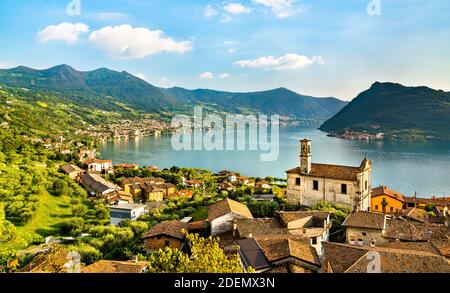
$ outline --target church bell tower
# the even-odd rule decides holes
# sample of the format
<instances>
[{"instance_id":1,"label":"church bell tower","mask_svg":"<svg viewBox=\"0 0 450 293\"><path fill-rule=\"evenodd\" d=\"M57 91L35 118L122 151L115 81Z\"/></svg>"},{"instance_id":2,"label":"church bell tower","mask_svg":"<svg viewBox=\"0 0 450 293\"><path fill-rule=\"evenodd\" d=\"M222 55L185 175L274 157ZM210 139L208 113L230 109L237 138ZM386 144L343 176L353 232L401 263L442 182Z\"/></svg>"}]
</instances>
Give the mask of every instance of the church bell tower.
<instances>
[{"instance_id":1,"label":"church bell tower","mask_svg":"<svg viewBox=\"0 0 450 293\"><path fill-rule=\"evenodd\" d=\"M311 152L311 140L305 139L304 139L300 141L300 165L301 173L304 174L310 174L311 172L311 165L312 161Z\"/></svg>"}]
</instances>

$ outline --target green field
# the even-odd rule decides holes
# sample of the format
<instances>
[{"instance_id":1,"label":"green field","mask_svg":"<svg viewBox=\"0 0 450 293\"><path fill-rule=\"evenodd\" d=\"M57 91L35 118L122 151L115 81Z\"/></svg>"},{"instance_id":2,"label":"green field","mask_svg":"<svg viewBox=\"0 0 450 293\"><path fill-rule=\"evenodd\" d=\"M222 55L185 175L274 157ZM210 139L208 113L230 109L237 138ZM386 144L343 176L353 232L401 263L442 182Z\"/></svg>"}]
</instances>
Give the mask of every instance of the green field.
<instances>
[{"instance_id":1,"label":"green field","mask_svg":"<svg viewBox=\"0 0 450 293\"><path fill-rule=\"evenodd\" d=\"M32 219L28 223L23 226L16 226L16 236L14 241L7 245L11 248L16 249L23 249L30 245L35 240L42 239L50 235L58 233L56 226L62 219L71 217L70 198L65 196L56 197L46 193L40 197L40 198L38 207Z\"/></svg>"}]
</instances>

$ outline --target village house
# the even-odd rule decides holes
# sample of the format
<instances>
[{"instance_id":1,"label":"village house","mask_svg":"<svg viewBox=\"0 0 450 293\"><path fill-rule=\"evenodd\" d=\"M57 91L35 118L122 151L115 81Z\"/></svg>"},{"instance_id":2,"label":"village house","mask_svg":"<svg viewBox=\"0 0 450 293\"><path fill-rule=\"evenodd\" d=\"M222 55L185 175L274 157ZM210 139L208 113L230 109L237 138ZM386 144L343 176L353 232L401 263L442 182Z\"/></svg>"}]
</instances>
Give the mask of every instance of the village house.
<instances>
[{"instance_id":1,"label":"village house","mask_svg":"<svg viewBox=\"0 0 450 293\"><path fill-rule=\"evenodd\" d=\"M211 235L215 236L224 233L233 231L233 227L235 219L246 218L253 218L253 217L247 206L243 204L227 198L209 206L208 213L208 221L210 222L211 230Z\"/></svg>"},{"instance_id":2,"label":"village house","mask_svg":"<svg viewBox=\"0 0 450 293\"><path fill-rule=\"evenodd\" d=\"M194 191L192 190L180 190L172 194L167 196L166 198L168 199L175 198L192 198L194 194Z\"/></svg>"},{"instance_id":3,"label":"village house","mask_svg":"<svg viewBox=\"0 0 450 293\"><path fill-rule=\"evenodd\" d=\"M346 240L348 244L361 246L380 245L386 244L390 241L382 236L382 232L385 227L386 223L386 215L381 213L375 213L362 211L351 213L345 220L342 225L346 228Z\"/></svg>"},{"instance_id":4,"label":"village house","mask_svg":"<svg viewBox=\"0 0 450 293\"><path fill-rule=\"evenodd\" d=\"M258 273L262 272L271 273L305 273L318 272L321 266L319 258L315 250L310 246L308 241L304 238L286 237L278 236L273 237L240 239L235 242L239 249L238 251L240 256L242 265L246 270L250 267L254 268Z\"/></svg>"},{"instance_id":5,"label":"village house","mask_svg":"<svg viewBox=\"0 0 450 293\"><path fill-rule=\"evenodd\" d=\"M134 221L138 219L141 216L147 213L146 206L141 204L129 203L124 203L122 204L115 205L111 205L109 206L110 214L110 221L111 225L117 225L124 220L128 219Z\"/></svg>"},{"instance_id":6,"label":"village house","mask_svg":"<svg viewBox=\"0 0 450 293\"><path fill-rule=\"evenodd\" d=\"M145 242L145 247L148 252L152 252L156 251L165 247L169 247L173 249L183 249L185 242L186 235L184 231L188 232L190 228L190 224L183 222L174 220L172 221L167 221L157 224L153 227L145 234L143 238Z\"/></svg>"},{"instance_id":7,"label":"village house","mask_svg":"<svg viewBox=\"0 0 450 293\"><path fill-rule=\"evenodd\" d=\"M447 259L434 250L428 244L420 245L410 245L386 247L368 247L354 246L346 244L329 242L324 244L324 252L323 271L329 273L368 273L372 272L389 273L450 273L450 264ZM380 255L379 271L372 271L378 268L370 265L374 258L368 253L375 253Z\"/></svg>"},{"instance_id":8,"label":"village house","mask_svg":"<svg viewBox=\"0 0 450 293\"><path fill-rule=\"evenodd\" d=\"M96 149L90 149L85 147L79 150L79 161L83 163L85 161L90 160L94 160L96 156Z\"/></svg>"},{"instance_id":9,"label":"village house","mask_svg":"<svg viewBox=\"0 0 450 293\"><path fill-rule=\"evenodd\" d=\"M89 172L95 172L106 173L110 170L112 169L113 163L112 165L112 160L106 160L93 159L89 160L83 161L83 164L88 171Z\"/></svg>"},{"instance_id":10,"label":"village house","mask_svg":"<svg viewBox=\"0 0 450 293\"><path fill-rule=\"evenodd\" d=\"M82 175L80 179L82 184L85 188L90 194L91 196L95 196L99 198L104 198L108 194L120 190L119 186L105 180L100 174L96 173L87 173Z\"/></svg>"},{"instance_id":11,"label":"village house","mask_svg":"<svg viewBox=\"0 0 450 293\"><path fill-rule=\"evenodd\" d=\"M127 178L123 179L120 183L120 186L126 191L131 193L131 187L136 184L142 183L159 184L163 183L166 181L165 180L161 178L151 177L147 177L143 178L139 177L135 177L133 178Z\"/></svg>"},{"instance_id":12,"label":"village house","mask_svg":"<svg viewBox=\"0 0 450 293\"><path fill-rule=\"evenodd\" d=\"M427 242L436 243L436 247L445 247L450 244L450 230L443 225L426 222L424 223L406 220L402 217L395 217L385 214L359 211L351 213L342 224L346 229L346 240L348 244L358 246L384 246L391 242Z\"/></svg>"},{"instance_id":13,"label":"village house","mask_svg":"<svg viewBox=\"0 0 450 293\"><path fill-rule=\"evenodd\" d=\"M129 203L133 203L133 199L131 195L128 193L122 190L116 190L114 191L109 193L104 196L104 202L109 205L113 205Z\"/></svg>"},{"instance_id":14,"label":"village house","mask_svg":"<svg viewBox=\"0 0 450 293\"><path fill-rule=\"evenodd\" d=\"M240 176L237 178L237 182L242 185L248 185L250 182L250 178L244 176ZM230 181L232 182L231 179Z\"/></svg>"},{"instance_id":15,"label":"village house","mask_svg":"<svg viewBox=\"0 0 450 293\"><path fill-rule=\"evenodd\" d=\"M272 187L268 181L264 180L260 180L256 182L255 186L256 188L261 190L262 189L272 189Z\"/></svg>"},{"instance_id":16,"label":"village house","mask_svg":"<svg viewBox=\"0 0 450 293\"><path fill-rule=\"evenodd\" d=\"M221 191L230 191L236 188L233 184L227 181L225 181L220 184L219 183L218 190Z\"/></svg>"},{"instance_id":17,"label":"village house","mask_svg":"<svg viewBox=\"0 0 450 293\"><path fill-rule=\"evenodd\" d=\"M406 208L404 196L400 193L389 188L385 186L380 186L373 189L371 195L371 211L376 212L388 213L390 214L399 213Z\"/></svg>"},{"instance_id":18,"label":"village house","mask_svg":"<svg viewBox=\"0 0 450 293\"><path fill-rule=\"evenodd\" d=\"M79 181L80 177L84 172L82 169L75 165L71 164L66 164L68 165L62 165L60 168L61 171L66 174L72 179L76 181Z\"/></svg>"},{"instance_id":19,"label":"village house","mask_svg":"<svg viewBox=\"0 0 450 293\"><path fill-rule=\"evenodd\" d=\"M311 148L311 140L305 139L300 142L300 166L287 171L287 198L290 203L308 206L312 206L323 200L333 204L341 204L353 209L366 211L370 209L371 199L370 201L372 162L364 158L359 167L344 166L312 163Z\"/></svg>"},{"instance_id":20,"label":"village house","mask_svg":"<svg viewBox=\"0 0 450 293\"><path fill-rule=\"evenodd\" d=\"M330 229L332 225L330 216L331 214L327 212L311 211L298 211L294 212L280 212L276 218L237 219L234 224L234 238L261 238L277 236L290 237L302 237L306 239L311 247L315 249L318 256L322 256L322 242L327 242L329 239Z\"/></svg>"},{"instance_id":21,"label":"village house","mask_svg":"<svg viewBox=\"0 0 450 293\"><path fill-rule=\"evenodd\" d=\"M114 169L131 170L137 170L139 169L139 165L135 164L117 164L113 166Z\"/></svg>"},{"instance_id":22,"label":"village house","mask_svg":"<svg viewBox=\"0 0 450 293\"><path fill-rule=\"evenodd\" d=\"M197 179L193 179L191 180L183 180L183 184L187 187L190 188L199 188L203 187L203 181Z\"/></svg>"},{"instance_id":23,"label":"village house","mask_svg":"<svg viewBox=\"0 0 450 293\"><path fill-rule=\"evenodd\" d=\"M135 261L127 261L105 260L100 260L90 265L89 265L82 269L82 273L125 273L130 274L143 273L147 273L147 262Z\"/></svg>"},{"instance_id":24,"label":"village house","mask_svg":"<svg viewBox=\"0 0 450 293\"><path fill-rule=\"evenodd\" d=\"M127 178L121 181L121 185L124 190L129 192L136 199L140 199L146 201L161 201L165 198L170 196L176 192L176 186L170 183L166 183L164 179L160 178L151 177L141 178L138 177L134 178Z\"/></svg>"}]
</instances>

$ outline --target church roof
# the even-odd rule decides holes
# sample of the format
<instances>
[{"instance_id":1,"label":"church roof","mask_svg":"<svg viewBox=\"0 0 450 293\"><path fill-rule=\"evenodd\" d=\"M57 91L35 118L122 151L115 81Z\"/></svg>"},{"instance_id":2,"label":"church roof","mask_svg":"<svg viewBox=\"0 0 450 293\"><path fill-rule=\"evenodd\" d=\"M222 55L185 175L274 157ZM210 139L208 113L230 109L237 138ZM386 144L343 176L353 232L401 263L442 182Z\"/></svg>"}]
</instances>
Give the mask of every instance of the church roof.
<instances>
[{"instance_id":1,"label":"church roof","mask_svg":"<svg viewBox=\"0 0 450 293\"><path fill-rule=\"evenodd\" d=\"M364 171L361 167L345 166L337 165L325 164L311 163L311 170L310 174L301 174L301 168L297 167L290 170L286 171L286 173L291 174L297 174L307 176L334 179L352 181L357 181L357 175Z\"/></svg>"}]
</instances>

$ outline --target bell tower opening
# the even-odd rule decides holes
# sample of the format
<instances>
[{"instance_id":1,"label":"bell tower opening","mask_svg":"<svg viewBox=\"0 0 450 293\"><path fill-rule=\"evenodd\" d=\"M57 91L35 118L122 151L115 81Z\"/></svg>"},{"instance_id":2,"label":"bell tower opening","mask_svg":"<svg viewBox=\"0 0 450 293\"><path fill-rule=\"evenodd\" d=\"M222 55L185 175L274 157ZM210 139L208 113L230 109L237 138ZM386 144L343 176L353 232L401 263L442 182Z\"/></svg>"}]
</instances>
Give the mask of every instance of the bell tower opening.
<instances>
[{"instance_id":1,"label":"bell tower opening","mask_svg":"<svg viewBox=\"0 0 450 293\"><path fill-rule=\"evenodd\" d=\"M312 161L311 150L311 144L312 140L304 139L300 141L300 165L301 173L304 174L310 174L311 172L311 165Z\"/></svg>"}]
</instances>

